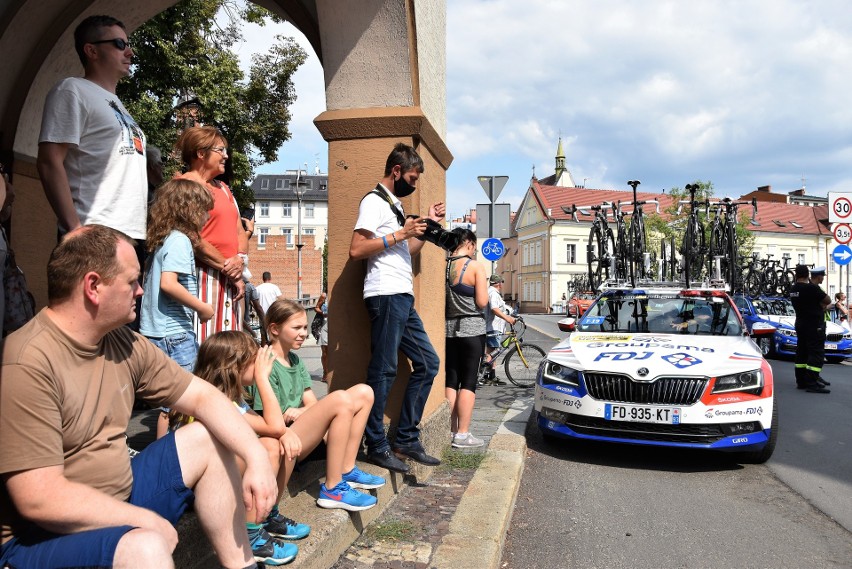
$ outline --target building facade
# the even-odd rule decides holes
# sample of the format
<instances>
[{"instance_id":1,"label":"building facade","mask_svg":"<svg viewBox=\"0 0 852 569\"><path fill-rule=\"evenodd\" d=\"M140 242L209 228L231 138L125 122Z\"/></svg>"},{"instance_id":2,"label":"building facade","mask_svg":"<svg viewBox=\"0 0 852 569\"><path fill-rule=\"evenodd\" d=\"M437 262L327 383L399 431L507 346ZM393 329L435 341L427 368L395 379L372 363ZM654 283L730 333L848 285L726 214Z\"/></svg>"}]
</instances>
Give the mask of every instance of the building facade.
<instances>
[{"instance_id":1,"label":"building facade","mask_svg":"<svg viewBox=\"0 0 852 569\"><path fill-rule=\"evenodd\" d=\"M289 170L282 174L259 174L251 185L255 198L255 240L251 240L250 267L256 282L260 282L261 273L268 270L284 295L292 299L298 296L298 279L299 275L298 248L302 245L301 275L302 279L302 298L318 296L322 290L323 257L322 251L327 239L328 225L328 175L318 172L309 175L306 170Z\"/></svg>"}]
</instances>

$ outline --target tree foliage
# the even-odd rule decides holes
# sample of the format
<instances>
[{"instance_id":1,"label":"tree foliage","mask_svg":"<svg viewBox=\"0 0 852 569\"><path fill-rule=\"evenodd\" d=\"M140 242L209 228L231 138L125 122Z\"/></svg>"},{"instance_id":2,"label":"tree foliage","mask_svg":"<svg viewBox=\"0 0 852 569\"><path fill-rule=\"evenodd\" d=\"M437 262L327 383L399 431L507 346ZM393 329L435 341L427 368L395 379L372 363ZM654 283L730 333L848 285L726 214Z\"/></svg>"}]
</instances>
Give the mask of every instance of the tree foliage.
<instances>
[{"instance_id":1,"label":"tree foliage","mask_svg":"<svg viewBox=\"0 0 852 569\"><path fill-rule=\"evenodd\" d=\"M673 187L669 193L673 200L671 205L665 211L665 217L652 213L646 216L646 227L648 231L649 245L659 256L661 240L674 238L676 248L680 250L685 232L686 220L690 212L688 204L679 207L680 200L689 200L689 192L679 187ZM741 211L736 226L737 238L739 249L738 254L741 259L751 255L754 245L755 237L753 233L746 228L751 211ZM712 181L695 181L699 188L696 193L696 200L701 201L712 200L714 193ZM703 207L699 212L699 219L705 232L705 241L709 244L711 220Z\"/></svg>"},{"instance_id":2,"label":"tree foliage","mask_svg":"<svg viewBox=\"0 0 852 569\"><path fill-rule=\"evenodd\" d=\"M165 157L169 155L183 125L176 121L175 107L182 100L195 97L201 106L197 122L217 126L227 138L230 153L229 172L230 183L241 206L246 206L253 198L247 185L259 165L277 159L278 148L289 139L290 107L297 97L291 77L307 58L306 52L290 37L279 36L266 53L253 55L250 73L246 77L232 48L242 40L241 29L243 22L262 24L277 19L270 12L253 4L238 5L229 0L183 0L147 22L133 33L130 39L136 56L132 76L119 84L118 95L145 132L149 143L161 148ZM169 170L173 172L179 168L179 160L173 158Z\"/></svg>"}]
</instances>

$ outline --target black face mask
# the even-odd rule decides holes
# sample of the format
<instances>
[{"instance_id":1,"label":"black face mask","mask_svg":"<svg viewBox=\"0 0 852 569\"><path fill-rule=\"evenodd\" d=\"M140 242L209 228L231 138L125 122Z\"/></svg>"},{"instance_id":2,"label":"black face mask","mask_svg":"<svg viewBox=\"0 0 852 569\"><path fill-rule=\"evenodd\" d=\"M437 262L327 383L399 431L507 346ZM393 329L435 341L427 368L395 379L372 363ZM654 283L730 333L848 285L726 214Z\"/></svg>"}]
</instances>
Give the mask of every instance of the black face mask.
<instances>
[{"instance_id":1,"label":"black face mask","mask_svg":"<svg viewBox=\"0 0 852 569\"><path fill-rule=\"evenodd\" d=\"M404 176L400 176L400 178L394 181L394 195L399 198L405 197L413 193L416 188L405 180Z\"/></svg>"}]
</instances>

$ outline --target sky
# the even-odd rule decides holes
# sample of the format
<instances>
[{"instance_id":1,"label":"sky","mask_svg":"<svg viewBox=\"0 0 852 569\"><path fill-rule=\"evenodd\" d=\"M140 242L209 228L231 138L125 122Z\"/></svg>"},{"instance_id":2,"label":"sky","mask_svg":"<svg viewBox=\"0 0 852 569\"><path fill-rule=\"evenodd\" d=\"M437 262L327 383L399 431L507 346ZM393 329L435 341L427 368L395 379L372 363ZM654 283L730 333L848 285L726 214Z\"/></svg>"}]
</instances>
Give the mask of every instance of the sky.
<instances>
[{"instance_id":1,"label":"sky","mask_svg":"<svg viewBox=\"0 0 852 569\"><path fill-rule=\"evenodd\" d=\"M509 176L509 180L498 201L518 206L534 172L539 179L553 174L557 144L561 136L567 165L576 183L591 188L629 190L626 180L641 179L640 190L662 191L698 180L713 182L716 196L736 197L768 184L778 194L805 187L808 194L825 196L829 191L852 191L852 11L845 0L669 0L447 0L447 144L455 159L447 173L448 214L456 217L486 200L476 176ZM276 33L295 36L310 55L294 79L298 98L293 107L292 138L280 150L279 161L262 166L259 173L272 173L306 166L327 172L327 146L311 121L325 109L323 75L317 58L300 32L288 24L262 27L247 26L239 55L247 60L252 52L265 50Z\"/></svg>"}]
</instances>

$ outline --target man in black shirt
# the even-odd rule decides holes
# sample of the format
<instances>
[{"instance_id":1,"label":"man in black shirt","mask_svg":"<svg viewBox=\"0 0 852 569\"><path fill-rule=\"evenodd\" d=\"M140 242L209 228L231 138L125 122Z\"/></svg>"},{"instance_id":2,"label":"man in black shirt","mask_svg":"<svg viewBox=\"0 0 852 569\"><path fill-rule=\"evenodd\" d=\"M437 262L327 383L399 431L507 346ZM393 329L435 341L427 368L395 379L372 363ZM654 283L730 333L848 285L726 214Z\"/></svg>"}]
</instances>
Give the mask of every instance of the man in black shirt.
<instances>
[{"instance_id":1,"label":"man in black shirt","mask_svg":"<svg viewBox=\"0 0 852 569\"><path fill-rule=\"evenodd\" d=\"M824 345L826 337L825 309L831 304L831 298L819 287L825 276L825 267L815 267L811 272L811 282L808 281L808 267L798 264L795 270L796 281L790 290L790 298L796 313L795 329L797 336L797 346L795 360L795 372L797 387L811 393L831 393L826 387L829 384L819 377L824 360Z\"/></svg>"}]
</instances>

